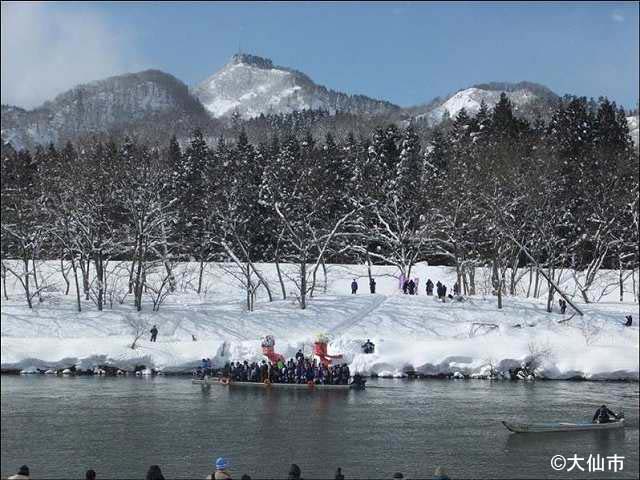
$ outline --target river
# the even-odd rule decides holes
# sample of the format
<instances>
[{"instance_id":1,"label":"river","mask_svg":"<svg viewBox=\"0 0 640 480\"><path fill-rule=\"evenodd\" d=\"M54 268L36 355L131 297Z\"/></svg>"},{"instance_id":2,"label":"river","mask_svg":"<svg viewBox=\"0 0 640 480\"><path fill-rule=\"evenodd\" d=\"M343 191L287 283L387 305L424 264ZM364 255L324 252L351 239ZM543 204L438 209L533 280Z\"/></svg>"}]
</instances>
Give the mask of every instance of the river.
<instances>
[{"instance_id":1,"label":"river","mask_svg":"<svg viewBox=\"0 0 640 480\"><path fill-rule=\"evenodd\" d=\"M166 477L204 478L212 471L215 458L222 455L230 459L234 479L246 473L255 478L285 478L291 463L298 463L305 478L332 478L339 465L347 478L389 478L397 470L410 478L430 478L436 466L444 466L451 478L578 478L638 478L638 383L524 382L465 380L369 380L366 391L273 391L192 385L189 377L119 378L24 376L3 376L1 384L1 477L15 473L21 464L29 465L33 478L83 477L86 470L93 467L99 478L116 477L143 478L150 464L159 464ZM588 419L603 401L616 411L623 407L628 425L621 431L512 435L499 422L504 419L530 421L575 421ZM554 472L549 463L554 454L569 457L575 454L586 459L589 455L624 456L624 471L615 473L607 466L606 472L588 473L586 461L580 463L586 471Z\"/></svg>"}]
</instances>

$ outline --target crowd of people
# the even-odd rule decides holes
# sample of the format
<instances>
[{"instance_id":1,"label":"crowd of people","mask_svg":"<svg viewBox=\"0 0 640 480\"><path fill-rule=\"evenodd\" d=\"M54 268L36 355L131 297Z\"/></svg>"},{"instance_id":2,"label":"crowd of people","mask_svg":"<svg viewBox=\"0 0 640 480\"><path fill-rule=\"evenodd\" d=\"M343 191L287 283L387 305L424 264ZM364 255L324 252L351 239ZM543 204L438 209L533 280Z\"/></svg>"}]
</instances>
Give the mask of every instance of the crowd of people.
<instances>
[{"instance_id":1,"label":"crowd of people","mask_svg":"<svg viewBox=\"0 0 640 480\"><path fill-rule=\"evenodd\" d=\"M233 381L244 382L277 383L304 384L312 383L317 384L340 385L348 385L351 374L347 364L339 364L326 366L315 359L306 358L300 349L296 354L295 359L291 358L285 362L283 358L274 363L270 361L255 362L241 361L226 363L222 369L222 377ZM198 376L210 375L214 372L210 359L202 359L202 365L194 372Z\"/></svg>"},{"instance_id":2,"label":"crowd of people","mask_svg":"<svg viewBox=\"0 0 640 480\"><path fill-rule=\"evenodd\" d=\"M221 457L216 459L214 466L215 470L211 474L206 477L206 480L232 480L232 475L230 469L230 462L226 459ZM158 465L151 465L146 473L145 480L166 480L161 469ZM291 464L287 475L280 477L289 480L302 480L302 472L300 467L296 464ZM30 472L28 466L24 465L19 468L18 474L8 477L8 480L30 480ZM449 480L443 467L437 467L431 480ZM85 480L97 480L97 476L95 470L91 469L86 471ZM345 476L339 466L333 477L336 480L345 480ZM400 472L396 472L390 477L393 479L403 479L404 475ZM244 474L238 478L241 480L251 480L251 476Z\"/></svg>"}]
</instances>

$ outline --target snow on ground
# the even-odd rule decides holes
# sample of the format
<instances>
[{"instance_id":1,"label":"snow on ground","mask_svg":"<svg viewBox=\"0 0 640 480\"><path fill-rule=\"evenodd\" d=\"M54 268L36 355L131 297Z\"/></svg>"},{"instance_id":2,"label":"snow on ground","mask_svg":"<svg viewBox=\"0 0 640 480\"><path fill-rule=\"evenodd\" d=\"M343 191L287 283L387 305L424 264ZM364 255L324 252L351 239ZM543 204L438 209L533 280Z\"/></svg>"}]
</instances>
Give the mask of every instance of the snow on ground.
<instances>
[{"instance_id":1,"label":"snow on ground","mask_svg":"<svg viewBox=\"0 0 640 480\"><path fill-rule=\"evenodd\" d=\"M546 312L544 289L539 299L525 298L529 279L526 274L518 288L520 297L505 296L503 310L498 310L496 298L489 294L488 272L478 269L477 282L480 294L461 301L440 302L424 293L426 278L443 281L450 289L456 278L452 268L419 265L412 276L419 277L419 296L402 295L393 267L373 267L378 286L376 295L369 294L366 266L329 265L327 291L323 293L321 273L318 277L320 284L306 310L300 310L293 295L286 300L267 301L263 294L252 313L245 310L242 291L218 264L207 265L203 295L197 295L191 286L197 277L197 264L182 264L179 279L179 293L170 297L157 313L152 312L150 302L139 315L131 306L131 297L99 313L90 300L83 303L83 313L76 312L73 286L68 296L52 291L30 312L14 279L8 277L9 300L2 301L1 318L2 367L64 367L74 364L86 368L104 362L127 368L138 363L169 370L183 370L197 365L202 357L214 358L218 365L226 360L262 360L260 341L265 334L276 336L276 351L291 357L300 347L310 354L314 338L322 332L330 336L329 354L342 353L353 371L397 376L409 368L427 374L460 372L467 375L484 375L493 367L503 372L533 355L540 359L538 373L547 378L638 379L639 366L638 307L631 292L625 293L626 303L619 303L616 282L617 272L603 272L591 295L600 303L580 304L585 313L561 324L562 314ZM53 261L41 266L42 281L60 290L62 280ZM143 323L145 333L156 323L160 332L156 343L149 342L147 332L132 350L134 324ZM274 266L265 264L259 266L270 282L274 297L281 297ZM360 346L369 337L377 345L375 354L362 354ZM573 278L568 271L560 283L571 294L576 295ZM357 277L360 287L357 295L350 295L349 283ZM626 314L634 315L634 326L628 329L622 325ZM624 287L631 291L631 276ZM573 314L569 306L565 319Z\"/></svg>"}]
</instances>

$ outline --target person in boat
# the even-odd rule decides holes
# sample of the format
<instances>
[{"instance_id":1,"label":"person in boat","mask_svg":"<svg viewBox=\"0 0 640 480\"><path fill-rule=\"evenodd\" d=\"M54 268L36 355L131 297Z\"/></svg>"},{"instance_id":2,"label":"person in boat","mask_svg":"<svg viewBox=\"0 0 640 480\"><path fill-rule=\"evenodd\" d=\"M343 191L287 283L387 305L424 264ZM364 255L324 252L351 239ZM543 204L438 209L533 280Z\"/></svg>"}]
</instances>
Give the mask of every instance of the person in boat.
<instances>
[{"instance_id":1,"label":"person in boat","mask_svg":"<svg viewBox=\"0 0 640 480\"><path fill-rule=\"evenodd\" d=\"M370 354L374 353L375 345L369 340L371 339L367 339L367 341L362 345L363 351L366 354Z\"/></svg>"},{"instance_id":2,"label":"person in boat","mask_svg":"<svg viewBox=\"0 0 640 480\"><path fill-rule=\"evenodd\" d=\"M610 416L618 419L619 417L605 405L602 405L595 413L592 422L595 423L609 423L611 420Z\"/></svg>"},{"instance_id":3,"label":"person in boat","mask_svg":"<svg viewBox=\"0 0 640 480\"><path fill-rule=\"evenodd\" d=\"M359 373L355 373L352 380L351 385L356 388L360 388L360 389L364 388L366 381Z\"/></svg>"}]
</instances>

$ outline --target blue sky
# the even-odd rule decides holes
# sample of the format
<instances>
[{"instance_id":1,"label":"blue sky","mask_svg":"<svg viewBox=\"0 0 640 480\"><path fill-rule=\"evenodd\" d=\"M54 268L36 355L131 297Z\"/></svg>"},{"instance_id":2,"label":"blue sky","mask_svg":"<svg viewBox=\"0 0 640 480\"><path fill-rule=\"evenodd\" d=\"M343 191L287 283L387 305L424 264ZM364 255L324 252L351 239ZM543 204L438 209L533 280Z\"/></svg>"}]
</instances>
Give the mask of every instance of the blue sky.
<instances>
[{"instance_id":1,"label":"blue sky","mask_svg":"<svg viewBox=\"0 0 640 480\"><path fill-rule=\"evenodd\" d=\"M500 3L448 2L438 3L378 2L269 3L113 2L25 4L2 2L2 102L31 106L77 83L127 71L155 68L167 71L192 86L218 70L238 49L270 58L277 64L292 67L307 73L313 80L330 88L382 98L404 106L419 104L479 82L528 80L543 83L559 94L568 93L589 96L606 96L628 107L635 107L639 93L639 18L637 2Z\"/></svg>"}]
</instances>

